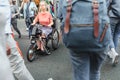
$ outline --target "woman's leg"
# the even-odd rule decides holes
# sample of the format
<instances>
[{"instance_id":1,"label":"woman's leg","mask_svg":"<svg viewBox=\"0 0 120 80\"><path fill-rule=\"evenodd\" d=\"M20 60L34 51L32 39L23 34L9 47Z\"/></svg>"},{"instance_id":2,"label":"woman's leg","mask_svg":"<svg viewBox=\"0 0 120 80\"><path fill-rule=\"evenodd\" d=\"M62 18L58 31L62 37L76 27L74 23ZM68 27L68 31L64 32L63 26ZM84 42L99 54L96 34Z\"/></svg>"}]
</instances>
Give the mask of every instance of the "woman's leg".
<instances>
[{"instance_id":1,"label":"woman's leg","mask_svg":"<svg viewBox=\"0 0 120 80\"><path fill-rule=\"evenodd\" d=\"M41 49L41 43L38 39L37 41L36 39L37 45L38 48L36 49Z\"/></svg>"}]
</instances>

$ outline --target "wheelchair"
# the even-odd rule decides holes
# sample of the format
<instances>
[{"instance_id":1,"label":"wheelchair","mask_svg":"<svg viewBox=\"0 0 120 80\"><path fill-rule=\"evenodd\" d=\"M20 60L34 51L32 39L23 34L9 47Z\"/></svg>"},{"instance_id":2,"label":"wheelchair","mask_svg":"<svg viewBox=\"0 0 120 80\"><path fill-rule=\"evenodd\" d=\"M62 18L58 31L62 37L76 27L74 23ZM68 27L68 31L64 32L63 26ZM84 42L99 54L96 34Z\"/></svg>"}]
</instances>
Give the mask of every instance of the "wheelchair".
<instances>
[{"instance_id":1,"label":"wheelchair","mask_svg":"<svg viewBox=\"0 0 120 80\"><path fill-rule=\"evenodd\" d=\"M56 50L59 46L59 41L60 43L59 39L60 41L59 37L60 39L59 34L59 33L55 25L55 23L52 27L52 32L45 38L41 37L42 33L42 30L41 30L37 28L35 34L36 35L31 35L30 44L30 45L27 51L27 59L29 62L33 62L31 61L35 60L36 56L39 54L43 53L47 55L50 55L52 53L50 52ZM43 43L44 52L39 49L38 51L37 49L37 45L36 41L38 38L40 42L41 40L41 43ZM35 26L39 27L41 25L37 24L33 26L37 27Z\"/></svg>"}]
</instances>

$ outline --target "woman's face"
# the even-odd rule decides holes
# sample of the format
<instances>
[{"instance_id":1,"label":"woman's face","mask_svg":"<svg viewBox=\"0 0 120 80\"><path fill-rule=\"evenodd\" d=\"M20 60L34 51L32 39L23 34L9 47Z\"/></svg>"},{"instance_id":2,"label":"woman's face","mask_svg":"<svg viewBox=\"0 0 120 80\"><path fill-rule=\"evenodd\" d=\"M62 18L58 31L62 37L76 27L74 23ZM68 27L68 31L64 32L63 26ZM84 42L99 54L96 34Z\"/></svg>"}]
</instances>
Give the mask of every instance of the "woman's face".
<instances>
[{"instance_id":1,"label":"woman's face","mask_svg":"<svg viewBox=\"0 0 120 80\"><path fill-rule=\"evenodd\" d=\"M46 10L46 3L45 2L41 2L40 5L41 10Z\"/></svg>"}]
</instances>

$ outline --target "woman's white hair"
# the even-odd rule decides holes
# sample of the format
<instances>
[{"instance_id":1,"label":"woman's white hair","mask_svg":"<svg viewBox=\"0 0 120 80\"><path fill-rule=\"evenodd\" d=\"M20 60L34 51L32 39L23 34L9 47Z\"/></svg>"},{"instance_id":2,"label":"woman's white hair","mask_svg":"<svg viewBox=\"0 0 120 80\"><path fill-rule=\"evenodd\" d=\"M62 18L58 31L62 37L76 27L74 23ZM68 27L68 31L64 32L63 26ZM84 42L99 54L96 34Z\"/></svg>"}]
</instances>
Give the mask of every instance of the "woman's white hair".
<instances>
[{"instance_id":1,"label":"woman's white hair","mask_svg":"<svg viewBox=\"0 0 120 80\"><path fill-rule=\"evenodd\" d=\"M47 4L45 0L41 0L40 3L38 4L45 3L45 6L47 10L48 8ZM40 4L39 7L39 11L41 11L41 9Z\"/></svg>"}]
</instances>

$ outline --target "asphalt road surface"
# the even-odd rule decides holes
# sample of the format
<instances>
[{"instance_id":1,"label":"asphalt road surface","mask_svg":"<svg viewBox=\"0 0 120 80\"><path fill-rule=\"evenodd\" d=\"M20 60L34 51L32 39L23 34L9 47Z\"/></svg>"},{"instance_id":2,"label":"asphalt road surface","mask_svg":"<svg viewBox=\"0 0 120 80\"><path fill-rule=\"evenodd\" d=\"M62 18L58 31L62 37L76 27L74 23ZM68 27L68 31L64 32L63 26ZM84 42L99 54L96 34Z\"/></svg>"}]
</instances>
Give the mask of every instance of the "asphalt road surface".
<instances>
[{"instance_id":1,"label":"asphalt road surface","mask_svg":"<svg viewBox=\"0 0 120 80\"><path fill-rule=\"evenodd\" d=\"M23 53L24 58L25 62L26 65L29 70L35 79L36 80L49 80L47 79L52 80L48 78L52 78L54 80L73 80L72 67L69 54L68 51L61 42L59 48L56 50L54 52L53 50L51 55L39 55L37 59L36 60L32 62L28 62L28 60L26 58L26 53L28 48L30 44L30 41L28 37L28 32L26 31L26 27L23 19L19 19L21 20L18 20L18 27L20 30L22 34L22 38L18 39L18 36L16 32L15 33L15 40L18 41L20 47ZM101 74L101 80L120 80L120 65L119 63L116 67L112 67L110 62L107 58L102 67ZM117 52L120 53L119 46Z\"/></svg>"}]
</instances>

